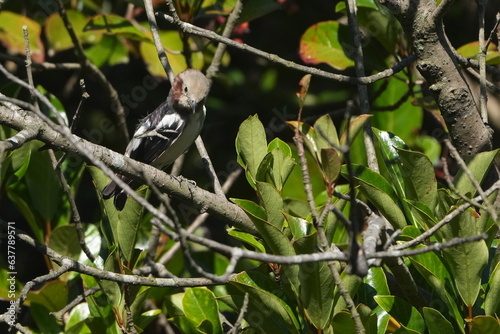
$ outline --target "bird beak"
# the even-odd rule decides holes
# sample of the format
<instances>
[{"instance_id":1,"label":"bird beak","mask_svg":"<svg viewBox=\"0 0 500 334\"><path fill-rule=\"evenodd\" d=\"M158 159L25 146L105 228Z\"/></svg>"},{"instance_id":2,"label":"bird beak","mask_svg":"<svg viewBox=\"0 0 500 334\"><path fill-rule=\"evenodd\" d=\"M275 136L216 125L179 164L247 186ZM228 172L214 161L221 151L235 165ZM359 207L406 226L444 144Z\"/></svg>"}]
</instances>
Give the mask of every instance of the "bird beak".
<instances>
[{"instance_id":1,"label":"bird beak","mask_svg":"<svg viewBox=\"0 0 500 334\"><path fill-rule=\"evenodd\" d=\"M188 102L189 104L192 109L193 113L197 112L196 111L196 109L197 103L193 100L189 98L188 97Z\"/></svg>"}]
</instances>

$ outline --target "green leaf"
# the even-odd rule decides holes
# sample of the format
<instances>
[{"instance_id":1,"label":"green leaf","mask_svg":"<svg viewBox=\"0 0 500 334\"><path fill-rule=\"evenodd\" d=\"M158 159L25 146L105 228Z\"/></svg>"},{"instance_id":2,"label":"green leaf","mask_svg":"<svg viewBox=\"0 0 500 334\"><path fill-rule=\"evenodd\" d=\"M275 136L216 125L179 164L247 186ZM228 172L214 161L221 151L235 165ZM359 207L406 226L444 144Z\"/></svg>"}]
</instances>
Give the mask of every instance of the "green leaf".
<instances>
[{"instance_id":1,"label":"green leaf","mask_svg":"<svg viewBox=\"0 0 500 334\"><path fill-rule=\"evenodd\" d=\"M248 117L240 126L236 140L236 147L239 161L245 169L252 186L255 187L255 182L258 169L267 152L267 146L265 130L257 115Z\"/></svg>"},{"instance_id":2,"label":"green leaf","mask_svg":"<svg viewBox=\"0 0 500 334\"><path fill-rule=\"evenodd\" d=\"M48 17L45 26L46 34L49 44L49 49L57 52L75 47L62 19L58 13L54 13ZM95 44L99 42L103 36L103 32L89 31L84 31L84 27L86 26L88 20L82 12L73 10L67 10L68 18L72 25L74 32L82 44Z\"/></svg>"},{"instance_id":3,"label":"green leaf","mask_svg":"<svg viewBox=\"0 0 500 334\"><path fill-rule=\"evenodd\" d=\"M379 295L374 297L374 300L387 312L393 317L406 329L412 330L421 333L423 333L425 329L425 324L423 319L421 315L418 310L402 299L398 297L392 296L385 296Z\"/></svg>"},{"instance_id":4,"label":"green leaf","mask_svg":"<svg viewBox=\"0 0 500 334\"><path fill-rule=\"evenodd\" d=\"M475 180L480 184L486 175L493 162L499 151L498 149L493 151L485 152L480 153L474 156L471 161L467 163L467 166ZM477 191L464 171L461 169L457 174L453 182L456 188L459 193L464 195L469 193L474 197Z\"/></svg>"},{"instance_id":5,"label":"green leaf","mask_svg":"<svg viewBox=\"0 0 500 334\"><path fill-rule=\"evenodd\" d=\"M371 267L368 272L367 276L363 278L363 283L358 291L358 296L361 302L369 306L370 308L375 309L377 306L373 298L377 295L390 295L390 292L386 276L383 269L379 267Z\"/></svg>"},{"instance_id":6,"label":"green leaf","mask_svg":"<svg viewBox=\"0 0 500 334\"><path fill-rule=\"evenodd\" d=\"M467 306L472 307L476 300L480 291L482 272L488 261L488 248L484 240L476 242L468 243L445 249L442 251L448 266L451 270L453 278L457 287L459 293L463 301ZM445 240L449 240L455 237L466 237L478 235L480 233L475 226L477 217L468 210L454 219L439 231Z\"/></svg>"},{"instance_id":7,"label":"green leaf","mask_svg":"<svg viewBox=\"0 0 500 334\"><path fill-rule=\"evenodd\" d=\"M332 144L338 147L340 146L337 131L335 126L329 114L326 114L318 119L314 124L315 134L314 133L316 144L317 142L317 147L320 151L323 148L329 148L333 147Z\"/></svg>"},{"instance_id":8,"label":"green leaf","mask_svg":"<svg viewBox=\"0 0 500 334\"><path fill-rule=\"evenodd\" d=\"M99 279L98 283L105 295L109 303L112 307L116 309L120 309L123 305L123 295L120 288L119 284L115 282L103 279ZM118 265L117 260L116 248L110 252L104 264L104 269L108 271L116 273L120 272L120 269Z\"/></svg>"},{"instance_id":9,"label":"green leaf","mask_svg":"<svg viewBox=\"0 0 500 334\"><path fill-rule=\"evenodd\" d=\"M278 149L282 152L285 157L292 157L292 152L290 147L287 143L280 139L281 138L275 137L268 145L267 150L268 152L272 152L273 150Z\"/></svg>"},{"instance_id":10,"label":"green leaf","mask_svg":"<svg viewBox=\"0 0 500 334\"><path fill-rule=\"evenodd\" d=\"M340 173L341 165L341 157L334 148L322 148L321 151L321 165L323 173L327 186L333 186L338 177Z\"/></svg>"},{"instance_id":11,"label":"green leaf","mask_svg":"<svg viewBox=\"0 0 500 334\"><path fill-rule=\"evenodd\" d=\"M85 53L92 63L98 67L103 67L101 66L107 65L111 66L119 64L127 63L129 62L128 51L126 45L117 37L113 35L107 35L106 33L100 41L91 47L86 50L85 49Z\"/></svg>"},{"instance_id":12,"label":"green leaf","mask_svg":"<svg viewBox=\"0 0 500 334\"><path fill-rule=\"evenodd\" d=\"M87 166L87 169L90 173L94 182L98 196L106 213L112 232L114 241L127 261L131 261L139 226L144 209L145 208L132 198L128 199L123 211L117 211L113 204L113 200L102 200L102 190L109 181L109 180L100 169L92 166ZM147 198L149 195L149 188L145 187L141 187L138 191L139 196Z\"/></svg>"},{"instance_id":13,"label":"green leaf","mask_svg":"<svg viewBox=\"0 0 500 334\"><path fill-rule=\"evenodd\" d=\"M160 38L169 62L174 73L177 74L187 69L187 64L183 53L184 45L181 37L178 31L159 31ZM165 71L158 57L158 53L155 46L152 42L142 42L140 45L140 54L147 65L148 69L151 74L166 77ZM204 64L204 56L197 44L192 39L188 39L188 43L190 50L192 68L201 70Z\"/></svg>"},{"instance_id":14,"label":"green leaf","mask_svg":"<svg viewBox=\"0 0 500 334\"><path fill-rule=\"evenodd\" d=\"M152 39L150 31L146 29L141 29L128 20L123 17L117 15L111 14L105 15L99 15L95 16L88 21L82 30L86 32L97 31L101 33L111 34L133 39L141 41L152 41Z\"/></svg>"},{"instance_id":15,"label":"green leaf","mask_svg":"<svg viewBox=\"0 0 500 334\"><path fill-rule=\"evenodd\" d=\"M491 274L488 283L488 288L484 302L484 306L485 314L493 316L500 314L500 262L496 264L495 268Z\"/></svg>"},{"instance_id":16,"label":"green leaf","mask_svg":"<svg viewBox=\"0 0 500 334\"><path fill-rule=\"evenodd\" d=\"M341 279L343 283L344 287L349 293L351 297L355 296L358 290L361 285L361 279L356 275L347 274L347 270L344 270L341 274ZM336 314L341 311L347 308L347 305L344 299L341 295L336 285L334 293L334 307L333 314Z\"/></svg>"},{"instance_id":17,"label":"green leaf","mask_svg":"<svg viewBox=\"0 0 500 334\"><path fill-rule=\"evenodd\" d=\"M442 258L433 252L425 253L409 257L412 264L432 288L433 293L445 304L451 318L457 322L457 328L463 328L463 319L459 305L457 303L457 296L456 289L448 283L453 281L452 275L448 270Z\"/></svg>"},{"instance_id":18,"label":"green leaf","mask_svg":"<svg viewBox=\"0 0 500 334\"><path fill-rule=\"evenodd\" d=\"M300 289L299 298L308 318L317 329L322 329L326 328L330 321L334 304L334 291L335 285L332 274L327 262L313 262L311 263L305 263L300 265L299 276L299 281L308 284L301 284ZM308 254L316 252L317 242L317 233L310 234L299 239L293 244L298 254Z\"/></svg>"},{"instance_id":19,"label":"green leaf","mask_svg":"<svg viewBox=\"0 0 500 334\"><path fill-rule=\"evenodd\" d=\"M392 187L390 185L381 175L363 166L358 165L354 165L354 177L357 184L359 184L361 190L390 223L396 228L404 228L407 224L403 212L399 206L400 202ZM347 166L342 166L342 173L344 177L348 178Z\"/></svg>"},{"instance_id":20,"label":"green leaf","mask_svg":"<svg viewBox=\"0 0 500 334\"><path fill-rule=\"evenodd\" d=\"M500 332L500 324L497 318L490 316L475 316L471 322L472 326L470 334L496 334Z\"/></svg>"},{"instance_id":21,"label":"green leaf","mask_svg":"<svg viewBox=\"0 0 500 334\"><path fill-rule=\"evenodd\" d=\"M228 230L228 234L233 237L253 247L257 251L263 253L265 253L265 248L262 244L262 243L257 240L255 236L248 233L237 230L231 228Z\"/></svg>"},{"instance_id":22,"label":"green leaf","mask_svg":"<svg viewBox=\"0 0 500 334\"><path fill-rule=\"evenodd\" d=\"M284 215L287 221L289 227L294 239L297 240L312 233L311 231L312 229L312 223L311 223L306 220L299 217L295 217L286 213L284 213Z\"/></svg>"},{"instance_id":23,"label":"green leaf","mask_svg":"<svg viewBox=\"0 0 500 334\"><path fill-rule=\"evenodd\" d=\"M370 85L373 94L377 96L373 103L373 107L377 110L373 112L374 116L371 120L373 127L396 134L400 138L407 143L413 143L422 126L424 115L422 107L414 105L412 95L407 95L411 86L408 85L409 78L405 74L401 73L397 77L393 76L385 80L377 81L374 85ZM401 103L396 110L392 110L397 103ZM406 96L405 101L399 101ZM412 94L419 94L415 92Z\"/></svg>"},{"instance_id":24,"label":"green leaf","mask_svg":"<svg viewBox=\"0 0 500 334\"><path fill-rule=\"evenodd\" d=\"M86 334L91 334L90 329L86 326L85 322L88 318L90 314L88 303L84 302L77 305L70 310L64 329L66 334L67 333L75 334L79 333Z\"/></svg>"},{"instance_id":25,"label":"green leaf","mask_svg":"<svg viewBox=\"0 0 500 334\"><path fill-rule=\"evenodd\" d=\"M53 169L52 163L50 159L47 151L43 151L33 150L31 156L31 161L25 176L26 183L31 200L32 210L39 213L44 220L48 221L52 220L58 211L61 200L62 192L60 183Z\"/></svg>"},{"instance_id":26,"label":"green leaf","mask_svg":"<svg viewBox=\"0 0 500 334\"><path fill-rule=\"evenodd\" d=\"M349 126L349 137L347 137L347 130L343 133L340 139L340 145L349 144L351 144L357 136L363 129L365 125L370 119L373 115L363 114L365 115L360 115L350 121Z\"/></svg>"},{"instance_id":27,"label":"green leaf","mask_svg":"<svg viewBox=\"0 0 500 334\"><path fill-rule=\"evenodd\" d=\"M248 0L242 10L241 15L238 21L240 23L253 21L258 18L266 15L281 8L280 4L278 2L263 0Z\"/></svg>"},{"instance_id":28,"label":"green leaf","mask_svg":"<svg viewBox=\"0 0 500 334\"><path fill-rule=\"evenodd\" d=\"M222 333L222 329L218 312L218 306L213 293L206 288L188 288L184 294L184 297L182 301L184 313L189 320L194 323L196 327L203 328L205 333Z\"/></svg>"},{"instance_id":29,"label":"green leaf","mask_svg":"<svg viewBox=\"0 0 500 334\"><path fill-rule=\"evenodd\" d=\"M278 191L282 190L285 183L293 169L295 164L290 147L284 142L278 138L276 138L268 145L267 149L268 153L263 159L257 171L256 179L259 181L271 182Z\"/></svg>"},{"instance_id":30,"label":"green leaf","mask_svg":"<svg viewBox=\"0 0 500 334\"><path fill-rule=\"evenodd\" d=\"M67 256L77 261L79 260L79 256L81 252L81 249L75 227L71 225L67 225L65 226L61 226L53 230L50 236L49 247L55 251L62 255Z\"/></svg>"},{"instance_id":31,"label":"green leaf","mask_svg":"<svg viewBox=\"0 0 500 334\"><path fill-rule=\"evenodd\" d=\"M229 283L231 287L236 287L241 293L241 297L235 294L231 294L232 303L236 306L235 312L241 310L244 292L249 294L249 299L248 310L244 317L247 322L260 333L299 333L300 326L298 320L293 311L291 306L287 300L285 294L275 282L268 277L256 272L243 272L232 278Z\"/></svg>"},{"instance_id":32,"label":"green leaf","mask_svg":"<svg viewBox=\"0 0 500 334\"><path fill-rule=\"evenodd\" d=\"M391 133L372 128L378 143L377 147L379 150L388 173L388 179L394 188L398 197L402 199L410 198L405 192L405 186L402 173L400 166L400 158L397 149L400 148L407 148L406 144L398 137ZM415 225L414 218L408 205L405 201L400 201L402 210L404 213L408 221L413 225Z\"/></svg>"},{"instance_id":33,"label":"green leaf","mask_svg":"<svg viewBox=\"0 0 500 334\"><path fill-rule=\"evenodd\" d=\"M256 204L250 201L233 199L231 200L242 208L255 225L265 242L268 248L273 254L282 255L296 255L295 251L290 241L280 229L266 221L264 210ZM285 273L285 277L290 283L295 290L299 286L298 275L298 265L286 265L282 267Z\"/></svg>"},{"instance_id":34,"label":"green leaf","mask_svg":"<svg viewBox=\"0 0 500 334\"><path fill-rule=\"evenodd\" d=\"M38 23L27 17L13 12L2 10L0 13L0 41L7 49L11 53L25 55L25 44L22 26L26 25L28 29L31 54L34 61L40 62L44 62L44 49L43 44L40 38L41 32L41 27Z\"/></svg>"},{"instance_id":35,"label":"green leaf","mask_svg":"<svg viewBox=\"0 0 500 334\"><path fill-rule=\"evenodd\" d=\"M340 25L340 23L335 21L326 21L315 24L308 28L301 38L300 43L300 56L303 62L314 65L325 63L336 69L343 70L354 65L354 63L344 51L346 45L341 41L347 41L347 27Z\"/></svg>"},{"instance_id":36,"label":"green leaf","mask_svg":"<svg viewBox=\"0 0 500 334\"><path fill-rule=\"evenodd\" d=\"M453 327L449 321L437 310L428 307L424 307L422 311L429 333L430 334L453 333L454 331Z\"/></svg>"},{"instance_id":37,"label":"green leaf","mask_svg":"<svg viewBox=\"0 0 500 334\"><path fill-rule=\"evenodd\" d=\"M480 50L479 41L475 41L466 44L458 48L457 52L463 56L469 58L473 58L478 59L479 52ZM493 42L488 45L486 59L487 64L492 65L497 65L500 61L499 53L497 47Z\"/></svg>"},{"instance_id":38,"label":"green leaf","mask_svg":"<svg viewBox=\"0 0 500 334\"><path fill-rule=\"evenodd\" d=\"M411 151L402 149L398 149L399 156L401 160L401 170L407 195L406 199L412 199L420 202L424 204L429 208L434 208L437 204L437 182L435 177L434 168L431 162L427 156L419 152Z\"/></svg>"},{"instance_id":39,"label":"green leaf","mask_svg":"<svg viewBox=\"0 0 500 334\"><path fill-rule=\"evenodd\" d=\"M54 312L58 311L65 306L68 302L69 288L66 282L60 280L57 280L47 283L40 289L36 291L28 293L27 301L31 304L37 304L41 305L46 308L50 312Z\"/></svg>"},{"instance_id":40,"label":"green leaf","mask_svg":"<svg viewBox=\"0 0 500 334\"><path fill-rule=\"evenodd\" d=\"M256 182L257 192L265 210L266 211L267 221L273 225L277 228L281 230L283 226L284 218L282 213L283 207L283 202L281 197L277 190L269 183L261 182Z\"/></svg>"},{"instance_id":41,"label":"green leaf","mask_svg":"<svg viewBox=\"0 0 500 334\"><path fill-rule=\"evenodd\" d=\"M45 306L35 303L31 303L29 308L30 314L35 321L37 325L39 330L43 333L61 333L61 328L54 316L49 315L49 310Z\"/></svg>"}]
</instances>

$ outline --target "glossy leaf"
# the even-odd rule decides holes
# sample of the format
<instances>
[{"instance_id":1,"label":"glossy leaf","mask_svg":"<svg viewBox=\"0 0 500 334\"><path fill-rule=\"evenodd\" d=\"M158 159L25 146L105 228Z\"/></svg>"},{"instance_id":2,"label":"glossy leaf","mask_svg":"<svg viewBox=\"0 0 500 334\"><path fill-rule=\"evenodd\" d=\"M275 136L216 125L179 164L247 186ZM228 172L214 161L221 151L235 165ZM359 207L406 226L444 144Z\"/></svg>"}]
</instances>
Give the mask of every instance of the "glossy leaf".
<instances>
[{"instance_id":1,"label":"glossy leaf","mask_svg":"<svg viewBox=\"0 0 500 334\"><path fill-rule=\"evenodd\" d=\"M391 133L373 128L373 131L377 140L378 144L377 148L379 149L381 155L388 174L387 178L394 188L399 198L409 198L408 194L405 193L405 180L403 179L403 175L400 164L401 164L399 155L397 149L406 148L406 144L398 137ZM402 210L410 224L414 226L414 218L409 207L405 201L400 201Z\"/></svg>"},{"instance_id":2,"label":"glossy leaf","mask_svg":"<svg viewBox=\"0 0 500 334\"><path fill-rule=\"evenodd\" d=\"M423 333L425 329L425 324L423 319L421 315L418 310L405 301L398 297L392 296L383 296L379 295L374 297L375 301L387 312L392 316L406 329L415 331L421 333Z\"/></svg>"},{"instance_id":3,"label":"glossy leaf","mask_svg":"<svg viewBox=\"0 0 500 334\"><path fill-rule=\"evenodd\" d=\"M89 316L90 314L88 303L84 302L77 305L70 310L67 320L65 324L65 333L91 333L89 328L86 326L85 321Z\"/></svg>"},{"instance_id":4,"label":"glossy leaf","mask_svg":"<svg viewBox=\"0 0 500 334\"><path fill-rule=\"evenodd\" d=\"M379 174L363 166L355 165L353 178L354 177L361 190L383 215L396 228L402 228L406 226L406 220L402 210L400 209L398 197L388 182ZM347 179L348 175L347 167L342 165L342 173Z\"/></svg>"},{"instance_id":5,"label":"glossy leaf","mask_svg":"<svg viewBox=\"0 0 500 334\"><path fill-rule=\"evenodd\" d=\"M371 267L368 272L367 276L363 278L363 282L358 291L358 295L361 302L367 305L372 309L376 308L377 305L374 300L373 297L377 295L390 295L390 292L386 276L383 269L379 267Z\"/></svg>"},{"instance_id":6,"label":"glossy leaf","mask_svg":"<svg viewBox=\"0 0 500 334\"><path fill-rule=\"evenodd\" d=\"M343 70L354 65L354 63L345 52L341 37L340 36L344 34L347 27L341 26L339 22L335 21L326 21L324 22L320 22L309 27L301 37L300 46L300 54L302 61L308 64L316 65L321 63L325 63L336 69Z\"/></svg>"},{"instance_id":7,"label":"glossy leaf","mask_svg":"<svg viewBox=\"0 0 500 334\"><path fill-rule=\"evenodd\" d=\"M207 333L213 333L215 334L222 333L222 327L219 319L218 306L213 293L206 288L189 288L185 291L182 303L183 303L183 309L186 316L190 321L194 323L196 327Z\"/></svg>"}]
</instances>

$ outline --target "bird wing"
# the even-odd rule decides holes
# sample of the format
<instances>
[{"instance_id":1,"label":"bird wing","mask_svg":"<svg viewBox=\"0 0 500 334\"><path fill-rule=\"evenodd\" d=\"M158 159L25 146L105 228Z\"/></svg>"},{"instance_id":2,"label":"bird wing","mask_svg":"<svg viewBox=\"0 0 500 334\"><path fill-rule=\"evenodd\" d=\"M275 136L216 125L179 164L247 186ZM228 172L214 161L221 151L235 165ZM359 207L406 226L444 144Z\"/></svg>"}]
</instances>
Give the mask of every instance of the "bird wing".
<instances>
[{"instance_id":1,"label":"bird wing","mask_svg":"<svg viewBox=\"0 0 500 334\"><path fill-rule=\"evenodd\" d=\"M164 112L166 106L162 105L145 118L141 125L136 131L132 139L128 145L125 154L135 160L150 164L159 156L172 145L182 132L186 122L179 116L173 113ZM169 117L164 117L166 113Z\"/></svg>"}]
</instances>

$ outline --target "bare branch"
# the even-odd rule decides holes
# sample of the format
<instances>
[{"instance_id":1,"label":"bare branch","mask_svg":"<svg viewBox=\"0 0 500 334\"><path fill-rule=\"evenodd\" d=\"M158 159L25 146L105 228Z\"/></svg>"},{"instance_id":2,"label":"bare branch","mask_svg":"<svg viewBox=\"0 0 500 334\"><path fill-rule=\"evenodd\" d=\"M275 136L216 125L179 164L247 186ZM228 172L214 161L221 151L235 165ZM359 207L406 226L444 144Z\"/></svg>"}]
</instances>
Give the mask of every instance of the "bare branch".
<instances>
[{"instance_id":1,"label":"bare branch","mask_svg":"<svg viewBox=\"0 0 500 334\"><path fill-rule=\"evenodd\" d=\"M143 1L145 9L147 15L148 21L153 38L154 44L158 53L158 57L164 69L171 84L172 84L175 75L174 74L167 57L162 43L159 34L159 32L154 13L153 5L151 0L145 0Z\"/></svg>"},{"instance_id":2,"label":"bare branch","mask_svg":"<svg viewBox=\"0 0 500 334\"><path fill-rule=\"evenodd\" d=\"M69 34L76 51L79 60L82 67L89 70L107 92L111 100L111 105L114 106L113 110L116 114L118 118L118 125L120 132L124 139L128 142L130 138L127 129L125 112L122 104L121 103L117 92L108 81L104 74L92 63L88 59L85 54L84 50L74 30L72 25L67 16L67 13L62 0L56 0L59 8L59 12L68 33Z\"/></svg>"},{"instance_id":3,"label":"bare branch","mask_svg":"<svg viewBox=\"0 0 500 334\"><path fill-rule=\"evenodd\" d=\"M369 84L391 76L394 74L399 72L411 64L415 59L414 54L406 58L392 67L373 75L360 78L347 76L339 74L328 72L312 67L304 66L282 58L274 54L271 54L243 43L237 42L228 38L223 37L212 31L198 27L186 22L177 21L169 15L163 14L164 19L171 23L177 24L184 32L207 38L214 41L223 43L234 48L262 57L270 61L301 72L322 77L340 82L355 84Z\"/></svg>"}]
</instances>

